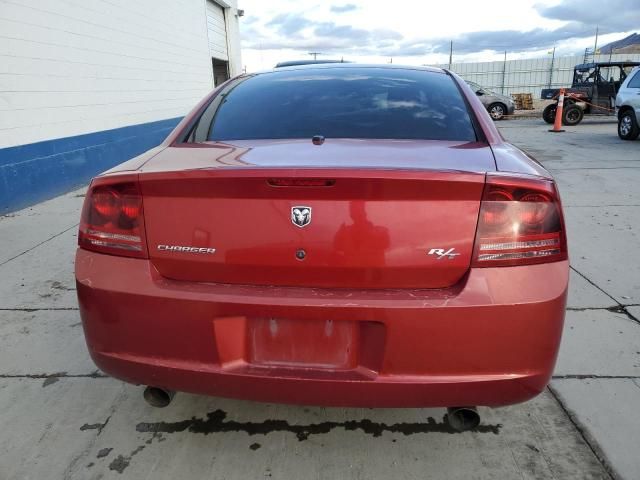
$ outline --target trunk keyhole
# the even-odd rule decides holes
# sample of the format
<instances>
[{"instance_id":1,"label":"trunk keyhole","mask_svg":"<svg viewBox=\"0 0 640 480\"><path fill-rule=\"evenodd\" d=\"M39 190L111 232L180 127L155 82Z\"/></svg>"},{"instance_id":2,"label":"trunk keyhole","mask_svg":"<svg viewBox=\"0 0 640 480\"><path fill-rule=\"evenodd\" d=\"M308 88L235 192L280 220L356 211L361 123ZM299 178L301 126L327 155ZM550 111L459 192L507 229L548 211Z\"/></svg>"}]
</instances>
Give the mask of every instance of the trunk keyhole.
<instances>
[{"instance_id":1,"label":"trunk keyhole","mask_svg":"<svg viewBox=\"0 0 640 480\"><path fill-rule=\"evenodd\" d=\"M301 249L298 249L295 254L297 259L300 260L304 260L306 256L306 254L305 250Z\"/></svg>"}]
</instances>

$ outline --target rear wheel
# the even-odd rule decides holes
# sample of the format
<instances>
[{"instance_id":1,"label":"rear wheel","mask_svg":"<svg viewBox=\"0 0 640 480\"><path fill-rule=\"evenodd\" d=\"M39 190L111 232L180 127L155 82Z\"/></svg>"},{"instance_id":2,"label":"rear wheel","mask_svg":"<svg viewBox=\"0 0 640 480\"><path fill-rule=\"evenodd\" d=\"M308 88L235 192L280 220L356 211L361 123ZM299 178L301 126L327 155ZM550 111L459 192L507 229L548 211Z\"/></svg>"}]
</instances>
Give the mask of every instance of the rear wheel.
<instances>
[{"instance_id":1,"label":"rear wheel","mask_svg":"<svg viewBox=\"0 0 640 480\"><path fill-rule=\"evenodd\" d=\"M500 103L494 103L489 106L488 111L490 115L493 120L501 120L504 116L505 115L507 110L505 106L506 105L504 105Z\"/></svg>"},{"instance_id":2,"label":"rear wheel","mask_svg":"<svg viewBox=\"0 0 640 480\"><path fill-rule=\"evenodd\" d=\"M584 114L583 109L576 105L569 105L564 109L563 114L563 124L569 126L573 126L578 124L582 121Z\"/></svg>"},{"instance_id":3,"label":"rear wheel","mask_svg":"<svg viewBox=\"0 0 640 480\"><path fill-rule=\"evenodd\" d=\"M555 120L557 106L558 105L554 103L549 105L543 110L542 116L545 122L549 124L553 124Z\"/></svg>"},{"instance_id":4,"label":"rear wheel","mask_svg":"<svg viewBox=\"0 0 640 480\"><path fill-rule=\"evenodd\" d=\"M640 134L640 129L636 120L634 112L630 110L627 110L622 112L619 116L618 123L618 134L621 139L626 140L635 140Z\"/></svg>"}]
</instances>

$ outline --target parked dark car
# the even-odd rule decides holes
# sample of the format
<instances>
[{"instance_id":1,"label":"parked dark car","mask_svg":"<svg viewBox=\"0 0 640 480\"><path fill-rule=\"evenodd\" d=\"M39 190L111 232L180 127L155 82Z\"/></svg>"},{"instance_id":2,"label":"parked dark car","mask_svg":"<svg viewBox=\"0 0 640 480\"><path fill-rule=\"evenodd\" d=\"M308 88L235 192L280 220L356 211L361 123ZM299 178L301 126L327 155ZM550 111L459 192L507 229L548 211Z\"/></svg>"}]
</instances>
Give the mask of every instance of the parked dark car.
<instances>
[{"instance_id":1,"label":"parked dark car","mask_svg":"<svg viewBox=\"0 0 640 480\"><path fill-rule=\"evenodd\" d=\"M505 115L512 115L515 110L515 103L511 97L494 92L475 83L470 81L466 81L485 107L493 120L499 120L503 119Z\"/></svg>"}]
</instances>

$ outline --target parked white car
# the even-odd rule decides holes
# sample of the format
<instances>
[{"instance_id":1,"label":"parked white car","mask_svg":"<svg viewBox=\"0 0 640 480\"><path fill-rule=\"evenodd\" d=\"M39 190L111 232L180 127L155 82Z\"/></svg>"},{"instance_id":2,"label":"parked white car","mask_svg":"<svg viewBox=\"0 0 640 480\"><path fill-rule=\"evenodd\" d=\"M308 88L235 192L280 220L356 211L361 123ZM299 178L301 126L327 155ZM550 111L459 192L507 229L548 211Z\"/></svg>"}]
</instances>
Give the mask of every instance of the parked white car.
<instances>
[{"instance_id":1,"label":"parked white car","mask_svg":"<svg viewBox=\"0 0 640 480\"><path fill-rule=\"evenodd\" d=\"M626 140L635 140L640 134L640 127L638 121L640 118L640 67L635 67L627 77L617 93L616 100L616 114L618 118L618 134L621 139Z\"/></svg>"}]
</instances>

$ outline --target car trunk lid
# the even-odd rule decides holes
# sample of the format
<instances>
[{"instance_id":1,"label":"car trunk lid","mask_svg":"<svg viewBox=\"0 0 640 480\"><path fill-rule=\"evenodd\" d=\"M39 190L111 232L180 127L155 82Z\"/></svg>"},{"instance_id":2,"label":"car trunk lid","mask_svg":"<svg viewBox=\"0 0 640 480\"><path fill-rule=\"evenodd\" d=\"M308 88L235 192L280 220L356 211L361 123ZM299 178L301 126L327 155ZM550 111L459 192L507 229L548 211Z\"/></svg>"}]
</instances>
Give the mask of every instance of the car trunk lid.
<instances>
[{"instance_id":1,"label":"car trunk lid","mask_svg":"<svg viewBox=\"0 0 640 480\"><path fill-rule=\"evenodd\" d=\"M369 165L359 156L340 162L331 156L322 168L314 157L293 164L286 156L272 162L267 160L274 152L261 156L242 147L243 155L232 159L233 167L219 168L220 151L207 157L208 148L179 149L186 162L201 167L188 170L171 170L171 158L154 159L140 176L150 259L161 275L176 280L221 283L338 288L443 288L452 286L464 276L470 265L478 214L485 176L483 171L464 171L465 166L484 163L491 169L494 160L488 147L467 148L467 164L463 148L456 151L457 162L449 162L449 169L443 169L447 148L439 146L419 152L389 147L389 165L400 163L406 167L385 168ZM409 151L418 158L410 169ZM441 168L424 168L430 159ZM228 151L223 154L227 162L233 157ZM244 157L252 160L239 166ZM379 151L370 156L376 160Z\"/></svg>"}]
</instances>

